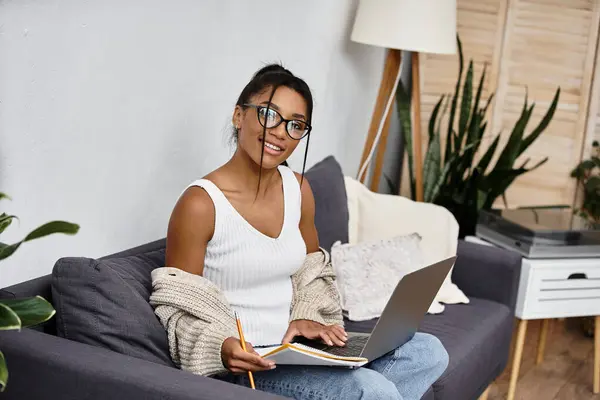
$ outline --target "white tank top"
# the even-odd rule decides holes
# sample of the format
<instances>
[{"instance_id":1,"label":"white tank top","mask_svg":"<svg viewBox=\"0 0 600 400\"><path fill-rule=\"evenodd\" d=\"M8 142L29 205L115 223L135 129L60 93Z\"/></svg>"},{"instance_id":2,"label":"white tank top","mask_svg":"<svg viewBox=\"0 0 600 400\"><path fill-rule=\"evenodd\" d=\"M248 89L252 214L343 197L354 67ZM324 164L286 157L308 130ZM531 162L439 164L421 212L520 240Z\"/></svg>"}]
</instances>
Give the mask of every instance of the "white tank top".
<instances>
[{"instance_id":1,"label":"white tank top","mask_svg":"<svg viewBox=\"0 0 600 400\"><path fill-rule=\"evenodd\" d=\"M278 166L283 183L284 205L284 220L280 235L276 238L272 238L260 232L241 216L214 183L205 179L198 180L189 185L202 187L212 199L215 209L215 224L213 238L208 242L205 258L203 276L215 284L221 289L234 311L238 312L243 328L245 339L254 346L274 345L280 343L288 327L292 294L291 275L301 267L306 256L306 247L299 228L301 212L301 193L299 183L292 170L284 166Z\"/></svg>"}]
</instances>

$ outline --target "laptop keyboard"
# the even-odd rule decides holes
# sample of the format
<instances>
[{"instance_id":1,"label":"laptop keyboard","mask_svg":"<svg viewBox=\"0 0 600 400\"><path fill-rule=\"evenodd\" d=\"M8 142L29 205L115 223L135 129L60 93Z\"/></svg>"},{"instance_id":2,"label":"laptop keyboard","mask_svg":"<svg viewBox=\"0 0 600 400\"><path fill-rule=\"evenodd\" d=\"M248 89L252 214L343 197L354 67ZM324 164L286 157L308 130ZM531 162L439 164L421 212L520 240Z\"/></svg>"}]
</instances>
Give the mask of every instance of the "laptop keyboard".
<instances>
[{"instance_id":1,"label":"laptop keyboard","mask_svg":"<svg viewBox=\"0 0 600 400\"><path fill-rule=\"evenodd\" d=\"M359 357L369 338L369 335L356 335L354 336L350 334L344 347L333 346L329 346L318 341L310 340L302 338L298 340L298 342L306 345L329 353L333 355L344 357Z\"/></svg>"}]
</instances>

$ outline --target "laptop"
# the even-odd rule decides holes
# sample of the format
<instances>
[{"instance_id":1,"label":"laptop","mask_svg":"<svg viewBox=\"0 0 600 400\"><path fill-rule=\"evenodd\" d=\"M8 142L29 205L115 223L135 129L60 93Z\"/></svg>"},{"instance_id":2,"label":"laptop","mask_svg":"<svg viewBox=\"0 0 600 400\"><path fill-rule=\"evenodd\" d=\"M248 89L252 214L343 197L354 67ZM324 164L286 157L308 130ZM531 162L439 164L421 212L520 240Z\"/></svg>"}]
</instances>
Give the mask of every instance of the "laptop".
<instances>
[{"instance_id":1,"label":"laptop","mask_svg":"<svg viewBox=\"0 0 600 400\"><path fill-rule=\"evenodd\" d=\"M372 361L408 342L413 337L455 261L457 257L453 256L407 274L400 279L375 326L370 333L348 332L348 339L345 347L329 346L318 341L298 337L295 341L332 354L345 357L363 357Z\"/></svg>"}]
</instances>

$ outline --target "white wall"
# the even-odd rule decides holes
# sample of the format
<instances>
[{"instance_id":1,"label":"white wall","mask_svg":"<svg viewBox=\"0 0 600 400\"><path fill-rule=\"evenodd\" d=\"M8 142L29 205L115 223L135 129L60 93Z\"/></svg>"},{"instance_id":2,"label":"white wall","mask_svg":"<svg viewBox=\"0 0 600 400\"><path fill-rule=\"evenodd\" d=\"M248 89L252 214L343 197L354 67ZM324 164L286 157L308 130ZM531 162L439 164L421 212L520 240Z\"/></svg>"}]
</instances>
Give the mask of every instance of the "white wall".
<instances>
[{"instance_id":1,"label":"white wall","mask_svg":"<svg viewBox=\"0 0 600 400\"><path fill-rule=\"evenodd\" d=\"M382 49L353 43L348 39L357 2L341 0L314 0L292 1L271 0L237 1L79 0L59 1L5 0L0 3L0 191L10 194L14 201L1 203L1 210L18 215L22 221L3 233L2 242L14 242L36 226L53 219L66 219L82 225L77 236L53 236L26 244L0 266L0 287L50 273L55 260L62 256L86 256L95 257L164 237L171 208L185 185L224 163L232 152L228 144L229 120L238 95L253 73L265 63L278 60L307 81L315 97L314 123L308 166L330 154L337 156L346 173L355 177L380 77L384 53ZM292 159L292 167L300 170L303 150L301 146Z\"/></svg>"}]
</instances>

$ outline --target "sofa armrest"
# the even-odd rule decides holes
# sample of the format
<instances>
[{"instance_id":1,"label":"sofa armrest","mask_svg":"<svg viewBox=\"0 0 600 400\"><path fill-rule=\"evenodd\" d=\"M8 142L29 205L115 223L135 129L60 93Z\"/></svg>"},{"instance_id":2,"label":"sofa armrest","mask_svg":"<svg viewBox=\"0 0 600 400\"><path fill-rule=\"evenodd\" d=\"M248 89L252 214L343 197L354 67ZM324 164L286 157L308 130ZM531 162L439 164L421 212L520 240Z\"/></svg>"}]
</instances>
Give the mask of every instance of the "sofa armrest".
<instances>
[{"instance_id":1,"label":"sofa armrest","mask_svg":"<svg viewBox=\"0 0 600 400\"><path fill-rule=\"evenodd\" d=\"M9 371L9 381L1 399L18 399L51 398L59 400L152 399L195 400L284 399L274 395L210 378L196 375L186 371L123 355L106 349L68 340L29 329L25 329L20 332L13 331L0 332L0 346L5 355Z\"/></svg>"},{"instance_id":2,"label":"sofa armrest","mask_svg":"<svg viewBox=\"0 0 600 400\"><path fill-rule=\"evenodd\" d=\"M453 270L452 281L468 296L492 300L507 305L514 312L516 301L521 268L521 262L522 258L520 254L504 249L459 240L457 252L457 259Z\"/></svg>"}]
</instances>

